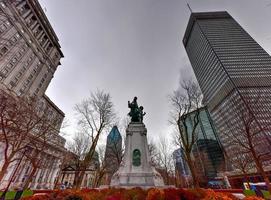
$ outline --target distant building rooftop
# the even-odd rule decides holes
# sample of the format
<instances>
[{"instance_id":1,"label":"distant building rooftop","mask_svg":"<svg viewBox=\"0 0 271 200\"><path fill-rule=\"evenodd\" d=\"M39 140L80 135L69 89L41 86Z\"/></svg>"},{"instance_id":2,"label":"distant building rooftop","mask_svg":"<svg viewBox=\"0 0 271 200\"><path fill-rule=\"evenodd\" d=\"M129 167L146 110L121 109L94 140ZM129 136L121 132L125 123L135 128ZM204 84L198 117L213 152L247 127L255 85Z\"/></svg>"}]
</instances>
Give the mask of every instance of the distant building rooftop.
<instances>
[{"instance_id":1,"label":"distant building rooftop","mask_svg":"<svg viewBox=\"0 0 271 200\"><path fill-rule=\"evenodd\" d=\"M224 11L217 11L213 12L196 12L191 14L189 19L187 27L183 38L183 43L185 47L186 45L188 40L195 21L198 19L204 19L221 18L232 18L230 14L228 12Z\"/></svg>"},{"instance_id":2,"label":"distant building rooftop","mask_svg":"<svg viewBox=\"0 0 271 200\"><path fill-rule=\"evenodd\" d=\"M121 139L122 139L121 135L117 127L118 126L114 126L107 137L107 141L110 142L116 142L120 140Z\"/></svg>"}]
</instances>

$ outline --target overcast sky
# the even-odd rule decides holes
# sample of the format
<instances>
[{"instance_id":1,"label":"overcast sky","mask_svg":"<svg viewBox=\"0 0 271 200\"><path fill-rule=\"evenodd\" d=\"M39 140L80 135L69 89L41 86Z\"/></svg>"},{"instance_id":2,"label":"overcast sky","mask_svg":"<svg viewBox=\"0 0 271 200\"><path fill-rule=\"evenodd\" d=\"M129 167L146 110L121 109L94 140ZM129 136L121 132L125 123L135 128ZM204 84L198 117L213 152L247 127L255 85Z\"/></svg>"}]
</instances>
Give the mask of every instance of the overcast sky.
<instances>
[{"instance_id":1,"label":"overcast sky","mask_svg":"<svg viewBox=\"0 0 271 200\"><path fill-rule=\"evenodd\" d=\"M147 114L144 121L147 127L149 136L153 138L157 135L167 135L171 132L168 124L169 112L170 107L167 100L167 95L177 88L180 80L194 77L193 72L183 45L182 40L190 13L184 0L39 0L49 20L59 39L65 57L61 61L62 65L58 68L46 93L65 114L71 124L67 131L70 136L74 133L76 125L74 118L74 105L89 95L90 91L94 91L98 88L110 93L119 117L123 118L128 114L127 102L137 95L139 105L143 105ZM267 52L271 54L271 0L188 0L194 12L227 10L250 35L260 43Z\"/></svg>"}]
</instances>

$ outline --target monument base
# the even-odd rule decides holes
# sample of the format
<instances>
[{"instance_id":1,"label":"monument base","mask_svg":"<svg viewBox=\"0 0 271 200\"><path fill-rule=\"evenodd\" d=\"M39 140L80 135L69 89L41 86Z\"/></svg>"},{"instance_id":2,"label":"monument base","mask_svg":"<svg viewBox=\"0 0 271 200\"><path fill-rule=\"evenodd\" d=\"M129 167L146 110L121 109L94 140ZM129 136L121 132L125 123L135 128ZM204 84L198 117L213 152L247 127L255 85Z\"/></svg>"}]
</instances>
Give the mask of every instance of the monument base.
<instances>
[{"instance_id":1,"label":"monument base","mask_svg":"<svg viewBox=\"0 0 271 200\"><path fill-rule=\"evenodd\" d=\"M164 183L162 178L160 174L151 166L148 148L147 137L146 138L147 130L144 124L140 122L131 122L128 126L126 133L125 150L124 157L119 169L113 176L111 180L110 186L115 187L163 187Z\"/></svg>"}]
</instances>

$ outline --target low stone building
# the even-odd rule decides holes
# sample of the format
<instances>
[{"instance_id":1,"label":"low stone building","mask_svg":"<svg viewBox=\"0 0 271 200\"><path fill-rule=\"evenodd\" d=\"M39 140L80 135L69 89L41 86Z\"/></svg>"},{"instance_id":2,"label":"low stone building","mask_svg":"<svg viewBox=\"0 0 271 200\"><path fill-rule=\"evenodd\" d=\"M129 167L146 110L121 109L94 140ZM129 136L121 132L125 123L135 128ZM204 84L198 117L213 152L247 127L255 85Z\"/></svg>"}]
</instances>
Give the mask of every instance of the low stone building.
<instances>
[{"instance_id":1,"label":"low stone building","mask_svg":"<svg viewBox=\"0 0 271 200\"><path fill-rule=\"evenodd\" d=\"M80 171L79 164L80 161L77 155L71 152L67 151L64 158L63 162L61 166L61 170L58 176L57 181L56 188L63 188L61 187L67 188L71 188L73 187L76 174ZM81 188L92 188L93 186L93 181L95 177L95 173L99 166L100 165L99 160L98 154L99 153L95 152L94 156L89 166L85 172L81 186Z\"/></svg>"}]
</instances>

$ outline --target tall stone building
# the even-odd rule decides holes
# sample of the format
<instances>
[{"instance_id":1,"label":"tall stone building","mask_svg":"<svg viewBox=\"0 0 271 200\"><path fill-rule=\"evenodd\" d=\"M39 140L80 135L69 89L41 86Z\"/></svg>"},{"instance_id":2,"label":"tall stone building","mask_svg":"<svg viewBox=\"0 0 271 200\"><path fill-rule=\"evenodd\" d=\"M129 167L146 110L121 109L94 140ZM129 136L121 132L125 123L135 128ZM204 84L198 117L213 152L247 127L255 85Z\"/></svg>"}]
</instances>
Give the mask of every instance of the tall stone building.
<instances>
[{"instance_id":1,"label":"tall stone building","mask_svg":"<svg viewBox=\"0 0 271 200\"><path fill-rule=\"evenodd\" d=\"M107 138L106 146L105 157L106 175L105 179L106 184L110 184L110 181L113 175L119 168L120 164L122 160L123 153L122 148L122 137L117 127L118 126L114 126L108 135Z\"/></svg>"},{"instance_id":2,"label":"tall stone building","mask_svg":"<svg viewBox=\"0 0 271 200\"><path fill-rule=\"evenodd\" d=\"M53 188L55 179L59 171L59 166L62 155L65 150L65 139L58 134L64 117L64 113L44 94L57 68L60 64L60 60L63 56L57 37L46 16L37 0L18 0L14 1L8 0L0 2L0 89L7 91L18 97L25 96L37 97L42 109L49 111L50 115L55 117L58 123L52 136L47 144L48 146L41 156L46 164L39 168L35 174L33 180L30 184L30 188ZM31 172L32 166L28 160L23 157L21 161L15 161L8 167L8 172L0 184L0 189L3 189L11 181L11 187L21 187L24 183ZM0 168L3 163L3 157L0 155ZM0 142L0 153L5 144ZM29 147L27 152L31 151L31 147Z\"/></svg>"},{"instance_id":3,"label":"tall stone building","mask_svg":"<svg viewBox=\"0 0 271 200\"><path fill-rule=\"evenodd\" d=\"M222 143L227 153L230 158L235 157L236 152L246 149L241 146L236 144L240 141L247 145L249 136L253 141L253 144L258 155L266 155L260 158L266 167L270 162L271 145L270 147L271 109L271 57L227 12L205 12L203 13L192 13L190 17L184 37L183 42L197 79L204 96L204 104L208 105L209 110L217 128Z\"/></svg>"}]
</instances>

